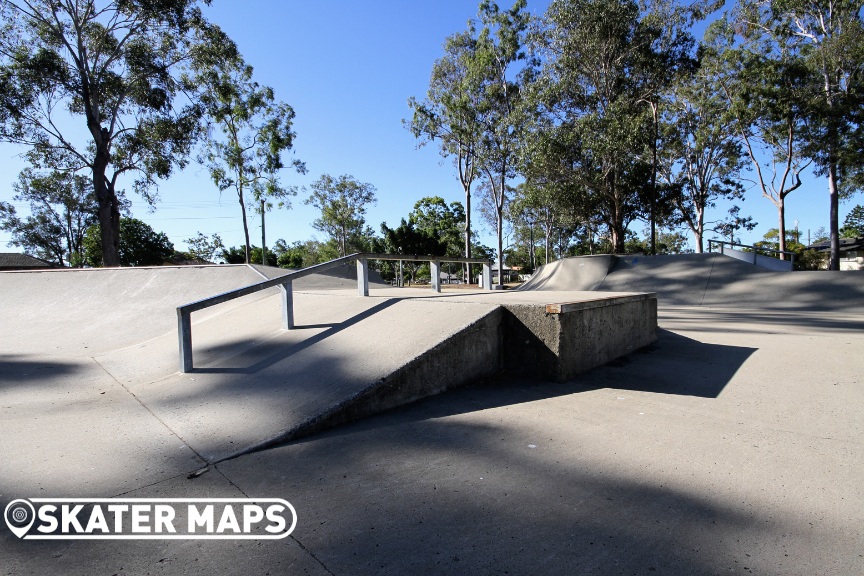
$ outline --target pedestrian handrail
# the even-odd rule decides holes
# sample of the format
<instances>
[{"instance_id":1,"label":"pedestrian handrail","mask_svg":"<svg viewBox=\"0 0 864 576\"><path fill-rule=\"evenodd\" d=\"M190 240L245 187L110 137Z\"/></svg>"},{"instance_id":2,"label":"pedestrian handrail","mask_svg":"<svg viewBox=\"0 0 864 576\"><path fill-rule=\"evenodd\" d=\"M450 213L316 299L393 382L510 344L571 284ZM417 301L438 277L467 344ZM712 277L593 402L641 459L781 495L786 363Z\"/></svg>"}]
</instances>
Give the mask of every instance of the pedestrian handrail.
<instances>
[{"instance_id":1,"label":"pedestrian handrail","mask_svg":"<svg viewBox=\"0 0 864 576\"><path fill-rule=\"evenodd\" d=\"M393 254L355 253L243 287L226 292L177 307L180 371L186 373L193 369L191 330L191 313L247 295L278 286L281 290L282 302L282 328L287 330L294 328L293 300L293 280L321 272L356 261L358 290L359 296L369 296L368 273L368 260L390 260L429 261L432 272L432 289L438 292L442 291L439 277L440 263L447 262L483 264L483 286L487 289L491 289L491 261L486 259Z\"/></svg>"}]
</instances>

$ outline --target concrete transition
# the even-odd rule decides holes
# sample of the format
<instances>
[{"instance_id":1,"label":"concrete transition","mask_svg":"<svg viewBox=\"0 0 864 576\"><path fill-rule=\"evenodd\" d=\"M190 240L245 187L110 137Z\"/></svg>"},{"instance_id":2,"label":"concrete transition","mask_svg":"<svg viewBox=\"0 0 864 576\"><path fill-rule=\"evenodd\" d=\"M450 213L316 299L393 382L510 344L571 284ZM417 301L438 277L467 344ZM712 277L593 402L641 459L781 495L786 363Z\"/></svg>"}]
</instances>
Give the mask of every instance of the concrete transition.
<instances>
[{"instance_id":1,"label":"concrete transition","mask_svg":"<svg viewBox=\"0 0 864 576\"><path fill-rule=\"evenodd\" d=\"M823 271L774 272L720 254L705 253L665 256L594 256L567 258L540 267L530 280L523 285L524 290L554 291L580 289L619 292L646 292L657 293L660 305L700 306L716 308L827 311L864 311L864 283L857 274L835 274Z\"/></svg>"},{"instance_id":2,"label":"concrete transition","mask_svg":"<svg viewBox=\"0 0 864 576\"><path fill-rule=\"evenodd\" d=\"M573 291L557 292L551 301L547 292L436 294L427 290L393 289L374 276L372 298L357 298L355 289L356 267L345 266L328 275L313 275L295 283L296 330L280 330L277 288L192 314L196 367L191 374L176 373L176 330L172 320L177 305L287 272L279 269L256 266L203 267L69 271L7 274L0 277L6 317L12 316L18 329L6 334L5 353L30 362L50 361L95 362L111 377L122 383L144 405L210 464L364 417L506 371L561 382L653 342L656 338L656 300L653 295L603 294ZM41 343L52 342L47 351Z\"/></svg>"},{"instance_id":3,"label":"concrete transition","mask_svg":"<svg viewBox=\"0 0 864 576\"><path fill-rule=\"evenodd\" d=\"M0 508L15 498L49 497L206 498L275 497L288 499L298 510L298 528L285 540L22 541L0 522L0 565L2 574L490 574L776 574L864 574L863 418L860 350L864 343L864 284L857 273L771 273L717 254L672 257L597 257L568 259L541 268L523 290L479 293L391 288L372 276L370 298L357 297L353 266L295 282L295 330L281 331L278 291L263 292L192 314L195 371L178 374L175 306L253 283L280 270L245 266L0 273Z\"/></svg>"}]
</instances>

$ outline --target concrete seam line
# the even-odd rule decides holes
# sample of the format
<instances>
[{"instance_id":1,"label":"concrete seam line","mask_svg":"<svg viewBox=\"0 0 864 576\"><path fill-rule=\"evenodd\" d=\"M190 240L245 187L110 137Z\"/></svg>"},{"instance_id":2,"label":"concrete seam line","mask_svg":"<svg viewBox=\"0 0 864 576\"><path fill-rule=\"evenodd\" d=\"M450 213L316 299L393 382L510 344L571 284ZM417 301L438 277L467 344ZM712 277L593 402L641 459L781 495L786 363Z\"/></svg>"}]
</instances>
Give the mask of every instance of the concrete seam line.
<instances>
[{"instance_id":1,"label":"concrete seam line","mask_svg":"<svg viewBox=\"0 0 864 576\"><path fill-rule=\"evenodd\" d=\"M716 261L716 256L718 255L712 253L711 263L711 267L709 270L708 278L706 282L705 288L703 290L703 294L699 306L703 305L710 283L711 278L713 273L713 268Z\"/></svg>"},{"instance_id":2,"label":"concrete seam line","mask_svg":"<svg viewBox=\"0 0 864 576\"><path fill-rule=\"evenodd\" d=\"M250 269L255 273L261 277L266 280L269 280L270 278L250 264L243 264Z\"/></svg>"},{"instance_id":3,"label":"concrete seam line","mask_svg":"<svg viewBox=\"0 0 864 576\"><path fill-rule=\"evenodd\" d=\"M332 576L336 576L323 562L292 534L288 537L296 542L301 549L315 560L326 572ZM228 483L239 491L245 498L250 498L249 494L244 490L223 471L214 464L212 468L216 470Z\"/></svg>"},{"instance_id":4,"label":"concrete seam line","mask_svg":"<svg viewBox=\"0 0 864 576\"><path fill-rule=\"evenodd\" d=\"M94 356L90 359L95 363L115 382L124 390L134 398L141 406L173 435L181 441L204 465L208 464L207 460L182 437L148 407L143 401L104 367Z\"/></svg>"}]
</instances>

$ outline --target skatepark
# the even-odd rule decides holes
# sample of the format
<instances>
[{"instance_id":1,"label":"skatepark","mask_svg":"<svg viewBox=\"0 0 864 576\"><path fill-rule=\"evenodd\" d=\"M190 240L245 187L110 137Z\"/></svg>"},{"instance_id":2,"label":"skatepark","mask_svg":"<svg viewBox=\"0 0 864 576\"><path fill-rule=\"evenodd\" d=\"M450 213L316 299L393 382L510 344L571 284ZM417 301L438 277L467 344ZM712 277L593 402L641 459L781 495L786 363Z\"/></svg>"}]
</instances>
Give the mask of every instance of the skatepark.
<instances>
[{"instance_id":1,"label":"skatepark","mask_svg":"<svg viewBox=\"0 0 864 576\"><path fill-rule=\"evenodd\" d=\"M177 307L287 273L278 269L232 266L0 273L4 330L0 334L0 429L5 445L0 490L6 500L30 497L279 497L294 504L299 520L293 535L280 541L123 541L25 542L0 527L0 563L8 574L153 574L166 573L417 574L857 574L864 570L861 417L864 284L856 273L772 272L717 254L572 258L548 264L518 290L504 292L392 288L370 273L368 297L358 296L356 270L350 266L293 281L293 330L281 329L279 289L273 288L193 313L194 369L178 372Z\"/></svg>"}]
</instances>

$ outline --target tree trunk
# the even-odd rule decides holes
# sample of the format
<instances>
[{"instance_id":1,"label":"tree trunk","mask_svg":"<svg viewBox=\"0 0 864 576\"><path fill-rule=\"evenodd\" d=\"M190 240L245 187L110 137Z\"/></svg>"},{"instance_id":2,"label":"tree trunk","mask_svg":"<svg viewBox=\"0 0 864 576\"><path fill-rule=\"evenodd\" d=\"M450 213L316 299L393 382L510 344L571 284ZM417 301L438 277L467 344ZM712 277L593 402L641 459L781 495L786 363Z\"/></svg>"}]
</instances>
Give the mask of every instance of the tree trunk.
<instances>
[{"instance_id":1,"label":"tree trunk","mask_svg":"<svg viewBox=\"0 0 864 576\"><path fill-rule=\"evenodd\" d=\"M779 230L779 238L778 247L780 251L779 256L780 260L786 260L786 254L783 253L786 251L786 240L785 235L786 231L785 226L785 201L781 193L777 202L779 225L778 232Z\"/></svg>"},{"instance_id":2,"label":"tree trunk","mask_svg":"<svg viewBox=\"0 0 864 576\"><path fill-rule=\"evenodd\" d=\"M465 221L465 229L464 233L465 243L465 257L470 259L472 250L471 249L471 201L470 184L464 187L466 198ZM466 283L471 284L471 263L465 263Z\"/></svg>"},{"instance_id":3,"label":"tree trunk","mask_svg":"<svg viewBox=\"0 0 864 576\"><path fill-rule=\"evenodd\" d=\"M262 226L261 224L262 232L262 242L261 253L262 265L266 265L267 261L266 256L266 248L265 225L265 202L262 198L261 202L261 206Z\"/></svg>"},{"instance_id":4,"label":"tree trunk","mask_svg":"<svg viewBox=\"0 0 864 576\"><path fill-rule=\"evenodd\" d=\"M242 188L238 192L238 196L241 207L245 244L245 263L250 264L250 241L245 203L243 201Z\"/></svg>"},{"instance_id":5,"label":"tree trunk","mask_svg":"<svg viewBox=\"0 0 864 576\"><path fill-rule=\"evenodd\" d=\"M703 241L704 233L704 209L697 212L697 223L695 231L694 229L694 234L696 237L697 253L704 253L704 245Z\"/></svg>"},{"instance_id":6,"label":"tree trunk","mask_svg":"<svg viewBox=\"0 0 864 576\"><path fill-rule=\"evenodd\" d=\"M498 266L498 286L503 286L503 280L504 265L503 258L503 215L501 207L496 209L497 223L497 244Z\"/></svg>"},{"instance_id":7,"label":"tree trunk","mask_svg":"<svg viewBox=\"0 0 864 576\"><path fill-rule=\"evenodd\" d=\"M107 142L102 144L97 143L97 151L93 169L93 182L98 204L98 215L100 226L103 267L117 267L121 266L119 254L119 223L120 219L119 204L113 186L106 180L105 175L109 158L107 147Z\"/></svg>"},{"instance_id":8,"label":"tree trunk","mask_svg":"<svg viewBox=\"0 0 864 576\"><path fill-rule=\"evenodd\" d=\"M650 251L651 255L656 255L656 215L657 193L656 180L658 168L657 151L657 141L659 138L659 125L656 104L651 103L654 129L654 136L652 140L652 169L650 211Z\"/></svg>"},{"instance_id":9,"label":"tree trunk","mask_svg":"<svg viewBox=\"0 0 864 576\"><path fill-rule=\"evenodd\" d=\"M616 221L614 224L610 226L610 231L613 253L618 254L624 254L625 250L625 243L624 239L625 235L623 224Z\"/></svg>"},{"instance_id":10,"label":"tree trunk","mask_svg":"<svg viewBox=\"0 0 864 576\"><path fill-rule=\"evenodd\" d=\"M837 167L836 162L830 161L828 168L828 174L830 205L829 221L830 229L830 255L828 267L829 270L839 270L839 227L838 223L839 219L838 211L839 203L839 195L837 183Z\"/></svg>"}]
</instances>

